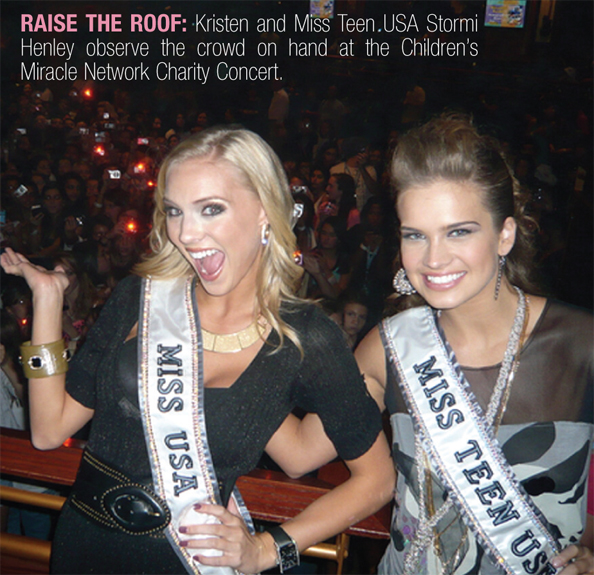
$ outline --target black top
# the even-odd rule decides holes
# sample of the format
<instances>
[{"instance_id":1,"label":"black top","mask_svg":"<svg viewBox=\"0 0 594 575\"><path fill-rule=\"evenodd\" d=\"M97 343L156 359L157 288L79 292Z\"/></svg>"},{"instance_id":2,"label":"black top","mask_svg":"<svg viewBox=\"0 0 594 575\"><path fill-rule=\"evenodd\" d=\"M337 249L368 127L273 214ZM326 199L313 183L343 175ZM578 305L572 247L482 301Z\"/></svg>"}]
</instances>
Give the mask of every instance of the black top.
<instances>
[{"instance_id":1,"label":"black top","mask_svg":"<svg viewBox=\"0 0 594 575\"><path fill-rule=\"evenodd\" d=\"M255 467L269 439L294 407L318 413L340 456L346 460L357 458L370 448L382 427L377 405L367 392L362 377L338 327L314 305L304 304L283 311L283 317L299 335L305 353L302 361L299 350L287 338L279 353L269 354L279 339L274 331L253 361L230 388L205 388L205 413L208 440L224 503L226 503L237 478ZM132 276L119 284L90 333L86 343L73 359L67 379L67 391L78 402L95 410L88 446L96 455L133 478L144 479L151 476L136 391L137 371L136 339L123 343L139 317L140 295L140 279Z\"/></svg>"}]
</instances>

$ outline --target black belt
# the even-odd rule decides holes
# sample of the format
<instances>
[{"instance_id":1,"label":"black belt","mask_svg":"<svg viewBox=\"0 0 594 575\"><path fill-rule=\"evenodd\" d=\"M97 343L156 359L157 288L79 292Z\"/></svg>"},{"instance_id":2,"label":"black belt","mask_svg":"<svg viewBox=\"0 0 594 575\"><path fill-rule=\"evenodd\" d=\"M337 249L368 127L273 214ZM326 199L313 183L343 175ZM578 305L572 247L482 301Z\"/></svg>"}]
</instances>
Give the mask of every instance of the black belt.
<instances>
[{"instance_id":1,"label":"black belt","mask_svg":"<svg viewBox=\"0 0 594 575\"><path fill-rule=\"evenodd\" d=\"M70 500L75 509L104 526L134 535L144 535L163 531L172 518L167 504L150 487L133 481L120 472L112 468L86 450L83 455Z\"/></svg>"}]
</instances>

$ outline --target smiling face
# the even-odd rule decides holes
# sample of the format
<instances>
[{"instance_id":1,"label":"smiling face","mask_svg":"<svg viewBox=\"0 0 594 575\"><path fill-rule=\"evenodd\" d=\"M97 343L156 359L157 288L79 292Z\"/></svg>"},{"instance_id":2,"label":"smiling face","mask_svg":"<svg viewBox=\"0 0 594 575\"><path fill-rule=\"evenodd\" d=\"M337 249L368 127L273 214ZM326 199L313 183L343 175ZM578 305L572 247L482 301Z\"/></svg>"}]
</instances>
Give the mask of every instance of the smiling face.
<instances>
[{"instance_id":1,"label":"smiling face","mask_svg":"<svg viewBox=\"0 0 594 575\"><path fill-rule=\"evenodd\" d=\"M208 158L188 159L172 167L168 173L164 201L166 213L167 236L196 271L206 292L211 295L220 296L229 294L240 288L255 292L256 282L262 247L262 228L268 222L263 207L256 194L247 187L238 171L226 162L213 160Z\"/></svg>"},{"instance_id":2,"label":"smiling face","mask_svg":"<svg viewBox=\"0 0 594 575\"><path fill-rule=\"evenodd\" d=\"M481 192L474 183L439 180L427 185L409 188L400 194L397 201L397 208L401 224L401 252L402 262L411 283L430 305L438 309L453 309L467 304L493 300L500 255L507 255L513 246L516 226L514 218L507 218L501 230L496 229L491 215L482 202Z\"/></svg>"}]
</instances>

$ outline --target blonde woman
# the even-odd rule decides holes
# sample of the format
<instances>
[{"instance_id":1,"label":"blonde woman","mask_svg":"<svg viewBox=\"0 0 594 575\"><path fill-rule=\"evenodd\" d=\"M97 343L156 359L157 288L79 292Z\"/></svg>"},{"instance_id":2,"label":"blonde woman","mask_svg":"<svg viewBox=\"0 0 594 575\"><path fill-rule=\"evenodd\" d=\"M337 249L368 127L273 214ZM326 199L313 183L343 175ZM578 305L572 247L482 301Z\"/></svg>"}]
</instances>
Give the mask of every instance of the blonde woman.
<instances>
[{"instance_id":1,"label":"blonde woman","mask_svg":"<svg viewBox=\"0 0 594 575\"><path fill-rule=\"evenodd\" d=\"M61 303L68 279L60 270L45 273L11 250L1 256L5 271L26 277L34 295L34 320L32 341L30 383L33 444L42 449L55 448L93 417L91 434L79 476L58 525L53 552L53 570L62 573L182 573L254 573L278 565L285 570L297 563L299 551L341 530L376 510L390 498L394 477L377 407L367 393L338 328L316 308L291 296L302 270L293 262L294 236L291 229L292 201L281 165L269 146L250 131L224 128L204 131L177 146L161 165L151 239L153 254L136 269L138 275L120 283L64 377L59 343ZM269 440L288 413L296 406L319 413L327 432L351 469L351 479L280 527L256 535L234 484L238 476L254 468L265 448L285 468L293 458L280 446Z\"/></svg>"}]
</instances>

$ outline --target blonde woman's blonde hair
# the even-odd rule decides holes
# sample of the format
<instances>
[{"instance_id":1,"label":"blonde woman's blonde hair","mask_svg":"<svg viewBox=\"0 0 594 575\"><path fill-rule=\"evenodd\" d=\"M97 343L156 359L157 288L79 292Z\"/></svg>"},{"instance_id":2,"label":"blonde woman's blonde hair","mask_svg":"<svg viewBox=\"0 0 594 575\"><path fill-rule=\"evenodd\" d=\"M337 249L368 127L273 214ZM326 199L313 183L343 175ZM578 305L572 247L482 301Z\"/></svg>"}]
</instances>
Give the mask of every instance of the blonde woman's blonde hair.
<instances>
[{"instance_id":1,"label":"blonde woman's blonde hair","mask_svg":"<svg viewBox=\"0 0 594 575\"><path fill-rule=\"evenodd\" d=\"M294 294L302 274L302 269L293 261L296 242L292 229L293 202L284 170L276 154L262 138L251 131L229 127L215 127L203 131L179 144L165 159L160 168L155 198L153 225L149 238L152 252L133 270L142 277L171 278L195 274L194 270L177 249L167 236L164 203L168 175L173 167L190 160L206 158L210 161L226 164L237 172L243 184L257 196L262 204L269 223L268 244L263 247L260 267L257 277L257 297L259 312L280 336L280 349L286 336L301 350L298 335L280 317L281 302L299 302Z\"/></svg>"}]
</instances>

